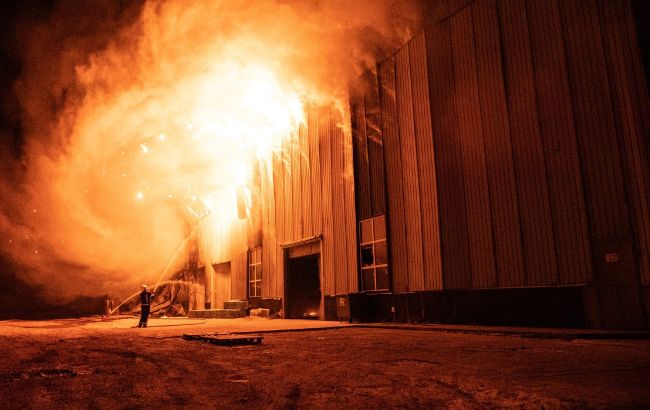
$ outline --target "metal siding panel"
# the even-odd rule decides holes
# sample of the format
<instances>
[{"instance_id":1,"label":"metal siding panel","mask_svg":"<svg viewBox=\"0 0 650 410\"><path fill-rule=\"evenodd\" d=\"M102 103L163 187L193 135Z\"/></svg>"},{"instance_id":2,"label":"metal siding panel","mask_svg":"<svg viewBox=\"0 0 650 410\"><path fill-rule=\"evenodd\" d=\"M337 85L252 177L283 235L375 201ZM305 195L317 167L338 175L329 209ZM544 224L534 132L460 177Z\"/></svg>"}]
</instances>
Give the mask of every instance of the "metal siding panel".
<instances>
[{"instance_id":1,"label":"metal siding panel","mask_svg":"<svg viewBox=\"0 0 650 410\"><path fill-rule=\"evenodd\" d=\"M587 196L587 205L592 239L631 236L631 229L623 184L623 178L611 104L611 97L609 92L597 12L595 2L576 3L572 1L562 3L561 11L567 49L569 73L575 79L571 82L578 141L583 160L582 164Z\"/></svg>"},{"instance_id":2,"label":"metal siding panel","mask_svg":"<svg viewBox=\"0 0 650 410\"><path fill-rule=\"evenodd\" d=\"M633 97L636 103L634 111L637 115L638 127L639 131L637 143L640 150L640 157L639 166L643 168L644 175L643 180L645 184L639 190L639 195L645 195L646 200L650 199L650 173L648 163L650 159L650 148L647 136L650 132L650 102L648 96L647 80L641 60L635 22L630 11L628 13L625 22L627 30L625 31L627 42L626 42L629 58L624 61L628 62L630 80L634 85ZM641 243L640 256L645 269L642 273L643 284L650 284L650 271L648 267L650 258L650 228L649 213L646 208L643 212L644 222L642 222L639 214L639 225L643 224L644 228L637 228L645 230L645 240ZM626 0L626 6L629 11L631 7L628 0ZM641 161L645 165L640 165Z\"/></svg>"},{"instance_id":3,"label":"metal siding panel","mask_svg":"<svg viewBox=\"0 0 650 410\"><path fill-rule=\"evenodd\" d=\"M367 140L368 154L368 161L370 173L370 188L371 198L370 202L371 214L368 216L377 216L385 213L385 196L384 191L385 183L385 179L383 170L384 166L383 162L383 145L373 140Z\"/></svg>"},{"instance_id":4,"label":"metal siding panel","mask_svg":"<svg viewBox=\"0 0 650 410\"><path fill-rule=\"evenodd\" d=\"M644 115L648 108L647 90L638 51L638 45L632 11L628 1L603 1L599 4L606 60L612 93L616 125L621 143L630 202L639 255L639 266L642 283L650 285L650 207L648 203L650 199L650 173L648 145L643 131L650 128Z\"/></svg>"},{"instance_id":5,"label":"metal siding panel","mask_svg":"<svg viewBox=\"0 0 650 410\"><path fill-rule=\"evenodd\" d=\"M252 210L254 211L255 217L252 223L252 227L249 223L249 239L248 239L250 247L258 247L262 245L263 239L263 232L265 229L262 212L263 212L262 205L261 176L259 166L259 160L255 169L256 186L254 189L251 200L253 204Z\"/></svg>"},{"instance_id":6,"label":"metal siding panel","mask_svg":"<svg viewBox=\"0 0 650 410\"><path fill-rule=\"evenodd\" d=\"M479 93L490 193L497 276L491 286L510 287L523 285L525 281L519 209L509 128L507 106L504 84L499 25L496 4L496 0L484 0L474 4L472 8L477 57Z\"/></svg>"},{"instance_id":7,"label":"metal siding panel","mask_svg":"<svg viewBox=\"0 0 650 410\"><path fill-rule=\"evenodd\" d=\"M275 221L276 241L278 245L284 242L284 211L285 213L284 201L283 162L283 151L273 154L273 176L275 207ZM283 250L277 245L275 249L276 271L275 280L273 288L275 294L284 298L282 285L284 281L284 263Z\"/></svg>"},{"instance_id":8,"label":"metal siding panel","mask_svg":"<svg viewBox=\"0 0 650 410\"><path fill-rule=\"evenodd\" d=\"M299 130L291 134L291 167L289 177L291 182L292 200L292 212L290 217L292 228L292 240L296 241L302 239L303 213L301 197L301 166L300 157Z\"/></svg>"},{"instance_id":9,"label":"metal siding panel","mask_svg":"<svg viewBox=\"0 0 650 410\"><path fill-rule=\"evenodd\" d=\"M385 190L384 159L379 96L378 80L376 71L368 71L364 77L364 89L365 127L368 150L371 199L371 211L373 216L385 214L386 205Z\"/></svg>"},{"instance_id":10,"label":"metal siding panel","mask_svg":"<svg viewBox=\"0 0 650 410\"><path fill-rule=\"evenodd\" d=\"M389 237L390 257L390 268L394 291L402 291L408 289L408 266L403 189L401 154L397 116L395 78L395 63L394 58L390 58L378 67L380 84L380 99L382 115L382 125L385 148L387 198L388 202L387 225Z\"/></svg>"},{"instance_id":11,"label":"metal siding panel","mask_svg":"<svg viewBox=\"0 0 650 410\"><path fill-rule=\"evenodd\" d=\"M259 160L256 160L254 164L251 164L251 179L249 183L251 206L249 210L247 236L247 245L249 249L261 245L262 225L261 192L261 182L259 170Z\"/></svg>"},{"instance_id":12,"label":"metal siding panel","mask_svg":"<svg viewBox=\"0 0 650 410\"><path fill-rule=\"evenodd\" d=\"M456 84L456 100L461 141L469 235L471 270L471 287L480 288L494 284L496 277L493 238L491 228L490 204L485 151L481 126L474 39L472 25L471 9L466 9L451 19L451 26Z\"/></svg>"},{"instance_id":13,"label":"metal siding panel","mask_svg":"<svg viewBox=\"0 0 650 410\"><path fill-rule=\"evenodd\" d=\"M359 219L363 220L372 216L371 201L371 191L369 169L369 161L367 143L364 97L363 80L361 79L355 82L352 88L352 93L350 97L350 111L352 115L352 127L354 146L355 175L356 181L356 204L359 214Z\"/></svg>"},{"instance_id":14,"label":"metal siding panel","mask_svg":"<svg viewBox=\"0 0 650 410\"><path fill-rule=\"evenodd\" d=\"M401 147L402 170L404 191L405 214L408 263L408 283L405 291L413 291L424 290L423 260L422 249L422 230L419 189L418 160L415 139L415 129L413 107L413 99L410 69L409 47L404 47L396 54L396 98Z\"/></svg>"},{"instance_id":15,"label":"metal siding panel","mask_svg":"<svg viewBox=\"0 0 650 410\"><path fill-rule=\"evenodd\" d=\"M322 290L325 295L334 295L336 291L335 270L335 249L334 247L336 239L334 233L333 210L332 181L332 162L329 112L324 110L319 110L318 115L318 124L320 149L322 184L323 222L322 259L323 277Z\"/></svg>"},{"instance_id":16,"label":"metal siding panel","mask_svg":"<svg viewBox=\"0 0 650 410\"><path fill-rule=\"evenodd\" d=\"M277 266L277 247L278 249L276 230L276 210L274 185L273 166L274 159L271 157L268 162L262 162L261 168L262 168L263 197L266 219L264 226L262 249L263 255L263 289L266 297L278 297L275 287L278 273Z\"/></svg>"},{"instance_id":17,"label":"metal siding panel","mask_svg":"<svg viewBox=\"0 0 650 410\"><path fill-rule=\"evenodd\" d=\"M583 159L583 175L586 185L587 201L592 239L629 236L631 234L623 181L622 171L608 83L598 17L595 1L576 0L566 0L561 3L561 11L568 58L568 65L575 117L576 132Z\"/></svg>"},{"instance_id":18,"label":"metal siding panel","mask_svg":"<svg viewBox=\"0 0 650 410\"><path fill-rule=\"evenodd\" d=\"M322 234L323 205L322 202L322 185L320 163L319 144L318 121L318 110L310 108L307 115L308 127L308 138L311 182L312 212L313 236Z\"/></svg>"},{"instance_id":19,"label":"metal siding panel","mask_svg":"<svg viewBox=\"0 0 650 410\"><path fill-rule=\"evenodd\" d=\"M247 253L248 249L247 242L247 230L248 220L235 220L231 226L232 249L231 272L231 297L234 299L247 299Z\"/></svg>"},{"instance_id":20,"label":"metal siding panel","mask_svg":"<svg viewBox=\"0 0 650 410\"><path fill-rule=\"evenodd\" d=\"M499 0L504 57L509 120L512 149L517 180L523 242L523 250L525 255L526 275L522 285L543 283L544 276L557 277L557 268L550 203L544 158L544 153L534 88L533 65L525 3L518 0Z\"/></svg>"},{"instance_id":21,"label":"metal siding panel","mask_svg":"<svg viewBox=\"0 0 650 410\"><path fill-rule=\"evenodd\" d=\"M336 255L335 276L335 294L339 294L346 293L348 286L346 229L345 224L346 220L345 216L344 165L344 146L343 136L332 117L331 109L328 118L329 133L331 144L331 175L332 197L333 221L334 245L334 255Z\"/></svg>"},{"instance_id":22,"label":"metal siding panel","mask_svg":"<svg viewBox=\"0 0 650 410\"><path fill-rule=\"evenodd\" d=\"M551 271L541 279L540 283L528 283L534 285L575 284L585 283L590 274L591 263L585 206L571 105L565 58L557 0L529 0L527 14L530 28L536 90L549 183L558 269L558 277L551 277Z\"/></svg>"},{"instance_id":23,"label":"metal siding panel","mask_svg":"<svg viewBox=\"0 0 650 410\"><path fill-rule=\"evenodd\" d=\"M284 196L282 212L283 218L282 217L283 226L281 243L289 242L293 240L292 223L293 208L292 199L291 168L291 136L288 136L282 140L282 172L281 176L283 189L281 193Z\"/></svg>"},{"instance_id":24,"label":"metal siding panel","mask_svg":"<svg viewBox=\"0 0 650 410\"><path fill-rule=\"evenodd\" d=\"M269 181L266 163L265 161L259 161L260 175L260 187L261 189L260 196L262 220L262 297L271 297L270 279L270 275L272 271L270 267L270 251L272 248L270 245L271 240L269 235L271 231L271 225L269 208L271 203L269 192Z\"/></svg>"},{"instance_id":25,"label":"metal siding panel","mask_svg":"<svg viewBox=\"0 0 650 410\"><path fill-rule=\"evenodd\" d=\"M300 145L300 167L301 171L300 175L301 183L301 196L300 194L302 209L302 223L301 236L302 238L314 236L312 219L311 188L310 168L309 157L309 150L306 124L301 124L300 127L299 139Z\"/></svg>"},{"instance_id":26,"label":"metal siding panel","mask_svg":"<svg viewBox=\"0 0 650 410\"><path fill-rule=\"evenodd\" d=\"M379 143L375 141L369 141L368 144L371 181L371 199L372 216L376 216L385 214L385 186L384 163L383 143Z\"/></svg>"},{"instance_id":27,"label":"metal siding panel","mask_svg":"<svg viewBox=\"0 0 650 410\"><path fill-rule=\"evenodd\" d=\"M277 258L277 254L279 248L277 239L276 202L274 180L273 176L269 174L269 194L268 198L269 202L269 227L267 248L268 250L268 261L267 276L269 284L269 297L282 297L278 294L276 285L279 280L279 273L280 271ZM273 162L271 162L268 167L268 172L273 172Z\"/></svg>"},{"instance_id":28,"label":"metal siding panel","mask_svg":"<svg viewBox=\"0 0 650 410\"><path fill-rule=\"evenodd\" d=\"M419 181L419 191L422 229L424 290L437 290L442 288L442 276L438 211L436 176L428 82L428 73L426 47L424 32L413 39L409 46L411 70L415 126L415 138L417 153Z\"/></svg>"},{"instance_id":29,"label":"metal siding panel","mask_svg":"<svg viewBox=\"0 0 650 410\"><path fill-rule=\"evenodd\" d=\"M346 237L345 242L346 245L345 250L347 258L347 287L343 293L357 292L359 288L358 284L357 255L356 249L357 249L356 221L354 189L352 148L352 137L351 133L347 133L337 125L334 125L340 135L344 147L343 151L344 189L344 224ZM338 118L335 124L341 124L343 121Z\"/></svg>"},{"instance_id":30,"label":"metal siding panel","mask_svg":"<svg viewBox=\"0 0 650 410\"><path fill-rule=\"evenodd\" d=\"M426 33L432 120L438 193L443 279L443 288L469 288L471 270L470 265L468 232L464 188L462 161L456 107L454 103L455 81L449 22L445 21L430 27Z\"/></svg>"},{"instance_id":31,"label":"metal siding panel","mask_svg":"<svg viewBox=\"0 0 650 410\"><path fill-rule=\"evenodd\" d=\"M240 251L237 255L233 255L235 259L238 259L239 267L239 276L236 282L237 288L237 292L234 294L236 298L242 299L246 299L248 295L248 250L247 239L248 221L242 220L239 228L241 237L241 242L243 246L240 247Z\"/></svg>"},{"instance_id":32,"label":"metal siding panel","mask_svg":"<svg viewBox=\"0 0 650 410\"><path fill-rule=\"evenodd\" d=\"M231 260L233 246L231 231L231 215L222 215L218 208L207 217L201 220L197 228L199 252L199 259L203 265L225 262ZM231 192L223 190L216 194L215 201L232 201Z\"/></svg>"},{"instance_id":33,"label":"metal siding panel","mask_svg":"<svg viewBox=\"0 0 650 410\"><path fill-rule=\"evenodd\" d=\"M267 276L269 284L269 297L281 297L282 295L278 294L276 284L278 283L280 270L277 258L278 249L279 249L277 238L276 208L275 191L273 177L269 175L269 209L270 227L268 235L268 247L267 245L269 262L267 270ZM272 173L272 164L270 170Z\"/></svg>"}]
</instances>

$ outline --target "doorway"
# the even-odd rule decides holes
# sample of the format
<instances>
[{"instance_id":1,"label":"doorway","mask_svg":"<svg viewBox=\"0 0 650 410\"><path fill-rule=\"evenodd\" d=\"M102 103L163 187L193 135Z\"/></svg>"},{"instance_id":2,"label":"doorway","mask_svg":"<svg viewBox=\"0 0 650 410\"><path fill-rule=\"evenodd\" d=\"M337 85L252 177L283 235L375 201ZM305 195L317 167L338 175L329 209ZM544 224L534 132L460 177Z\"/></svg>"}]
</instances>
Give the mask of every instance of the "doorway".
<instances>
[{"instance_id":1,"label":"doorway","mask_svg":"<svg viewBox=\"0 0 650 410\"><path fill-rule=\"evenodd\" d=\"M322 296L320 283L319 260L319 254L311 255L287 259L286 272L285 303L286 313L286 317L292 319L320 319L321 303Z\"/></svg>"},{"instance_id":2,"label":"doorway","mask_svg":"<svg viewBox=\"0 0 650 410\"><path fill-rule=\"evenodd\" d=\"M630 238L606 238L593 241L594 267L594 272L591 286L586 289L586 303L591 295L592 302L591 311L587 305L587 317L591 316L590 325L594 327L616 329L643 329L646 325L643 310L643 300L636 258L634 251L634 240Z\"/></svg>"},{"instance_id":3,"label":"doorway","mask_svg":"<svg viewBox=\"0 0 650 410\"><path fill-rule=\"evenodd\" d=\"M231 262L226 262L213 265L213 267L215 274L215 308L220 309L224 308L224 302L231 299Z\"/></svg>"}]
</instances>

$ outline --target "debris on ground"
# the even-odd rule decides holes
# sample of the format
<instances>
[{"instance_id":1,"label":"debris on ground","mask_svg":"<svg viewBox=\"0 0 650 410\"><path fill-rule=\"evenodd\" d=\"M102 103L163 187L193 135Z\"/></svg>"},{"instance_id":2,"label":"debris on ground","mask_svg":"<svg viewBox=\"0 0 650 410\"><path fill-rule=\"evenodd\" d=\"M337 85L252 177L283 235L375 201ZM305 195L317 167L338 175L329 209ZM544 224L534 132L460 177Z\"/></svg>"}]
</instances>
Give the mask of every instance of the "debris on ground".
<instances>
[{"instance_id":1,"label":"debris on ground","mask_svg":"<svg viewBox=\"0 0 650 410\"><path fill-rule=\"evenodd\" d=\"M258 308L256 309L251 309L250 312L250 316L265 318L269 318L270 316L270 309Z\"/></svg>"},{"instance_id":2,"label":"debris on ground","mask_svg":"<svg viewBox=\"0 0 650 410\"><path fill-rule=\"evenodd\" d=\"M182 339L188 340L205 342L221 346L230 346L253 345L261 345L264 336L256 335L237 335L217 333L215 334L184 334Z\"/></svg>"}]
</instances>

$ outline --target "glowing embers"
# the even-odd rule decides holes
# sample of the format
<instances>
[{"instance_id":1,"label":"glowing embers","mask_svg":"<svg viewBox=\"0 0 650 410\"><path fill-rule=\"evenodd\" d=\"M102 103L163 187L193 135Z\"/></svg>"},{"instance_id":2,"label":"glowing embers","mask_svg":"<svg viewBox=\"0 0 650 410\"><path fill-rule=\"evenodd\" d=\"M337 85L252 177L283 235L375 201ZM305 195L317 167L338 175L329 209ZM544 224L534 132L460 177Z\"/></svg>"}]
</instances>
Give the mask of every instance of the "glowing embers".
<instances>
[{"instance_id":1,"label":"glowing embers","mask_svg":"<svg viewBox=\"0 0 650 410\"><path fill-rule=\"evenodd\" d=\"M149 117L151 128L142 133L145 120L135 121L138 126L132 129L128 126L135 120L124 121L125 127L116 130L124 144L115 149L111 161L122 179L122 186L127 187L138 203L146 200L149 204L164 201L177 203L199 219L212 212L211 207L229 208L233 212L220 212L234 218L245 219L250 216L251 202L251 166L259 160L269 160L273 151L279 149L282 139L295 132L303 119L303 106L298 93L281 82L277 73L258 63L241 64L233 61L218 62L208 71L182 78L176 83L168 86L168 92L151 107L147 107L150 101L123 115ZM224 194L217 194L221 200L215 205L213 198L216 192L231 191L232 207L224 206ZM151 117L157 112L160 117Z\"/></svg>"},{"instance_id":2,"label":"glowing embers","mask_svg":"<svg viewBox=\"0 0 650 410\"><path fill-rule=\"evenodd\" d=\"M279 74L261 64L243 64L233 61L226 61L213 67L210 73L199 78L195 84L197 90L193 111L187 115L196 137L203 141L201 145L222 150L228 146L235 150L234 154L240 154L229 159L244 162L253 155L263 158L276 148L283 137L296 130L303 119L303 105L297 91L290 88L279 79Z\"/></svg>"},{"instance_id":3,"label":"glowing embers","mask_svg":"<svg viewBox=\"0 0 650 410\"><path fill-rule=\"evenodd\" d=\"M211 214L213 210L211 205L207 201L196 196L192 196L186 208L190 214L199 220L204 218Z\"/></svg>"}]
</instances>

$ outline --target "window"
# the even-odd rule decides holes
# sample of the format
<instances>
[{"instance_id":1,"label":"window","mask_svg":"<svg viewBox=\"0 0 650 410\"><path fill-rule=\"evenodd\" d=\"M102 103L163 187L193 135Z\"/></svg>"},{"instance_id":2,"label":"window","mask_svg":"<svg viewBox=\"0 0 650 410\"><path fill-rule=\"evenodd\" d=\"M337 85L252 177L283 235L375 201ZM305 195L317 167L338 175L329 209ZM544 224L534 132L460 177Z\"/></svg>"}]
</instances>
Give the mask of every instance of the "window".
<instances>
[{"instance_id":1,"label":"window","mask_svg":"<svg viewBox=\"0 0 650 410\"><path fill-rule=\"evenodd\" d=\"M248 277L249 283L249 297L261 297L262 295L261 289L262 285L262 248L260 247L249 250L248 254L249 268L249 273Z\"/></svg>"},{"instance_id":2,"label":"window","mask_svg":"<svg viewBox=\"0 0 650 410\"><path fill-rule=\"evenodd\" d=\"M363 291L370 291L389 290L390 285L388 274L388 254L386 236L385 215L380 215L360 222L360 236L361 240L360 247L361 277Z\"/></svg>"}]
</instances>

